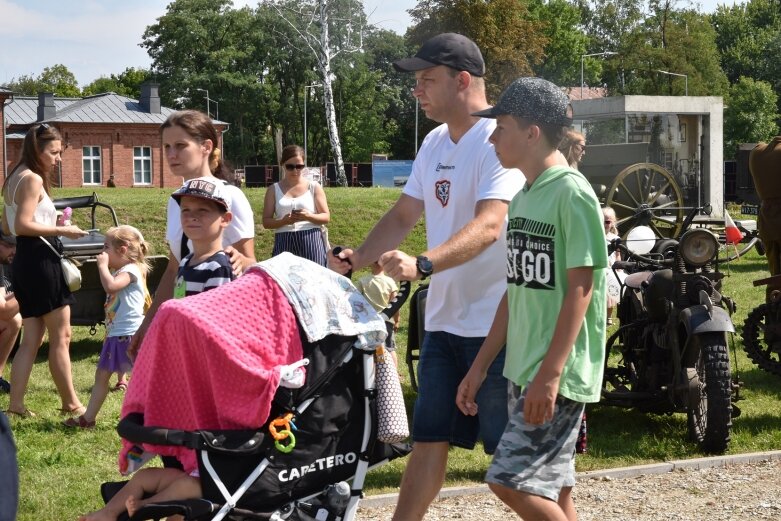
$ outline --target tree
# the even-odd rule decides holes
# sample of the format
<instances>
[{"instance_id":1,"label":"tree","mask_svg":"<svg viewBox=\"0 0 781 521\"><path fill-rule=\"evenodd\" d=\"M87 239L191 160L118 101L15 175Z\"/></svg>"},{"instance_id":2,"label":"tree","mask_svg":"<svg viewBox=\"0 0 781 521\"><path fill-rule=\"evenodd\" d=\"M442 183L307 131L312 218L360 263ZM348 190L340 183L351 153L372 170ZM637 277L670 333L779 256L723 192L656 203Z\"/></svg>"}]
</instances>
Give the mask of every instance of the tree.
<instances>
[{"instance_id":1,"label":"tree","mask_svg":"<svg viewBox=\"0 0 781 521\"><path fill-rule=\"evenodd\" d=\"M137 99L140 97L140 87L143 82L150 78L150 71L143 69L137 69L130 67L118 75L111 74L109 77L103 76L96 79L82 89L82 95L87 96L94 95L102 93L111 92L124 96Z\"/></svg>"},{"instance_id":2,"label":"tree","mask_svg":"<svg viewBox=\"0 0 781 521\"><path fill-rule=\"evenodd\" d=\"M547 41L544 47L545 59L534 68L537 76L542 77L560 86L571 86L580 84L580 57L588 52L589 37L582 30L582 13L576 6L566 0L531 0L529 9L532 16L542 24L542 31Z\"/></svg>"},{"instance_id":3,"label":"tree","mask_svg":"<svg viewBox=\"0 0 781 521\"><path fill-rule=\"evenodd\" d=\"M624 38L617 49L618 59L606 61L604 66L611 90L625 94L664 95L684 95L688 89L688 95L722 95L727 92L728 82L719 64L719 57L715 42L716 36L707 16L691 9L675 9L676 0L651 0L649 15Z\"/></svg>"},{"instance_id":4,"label":"tree","mask_svg":"<svg viewBox=\"0 0 781 521\"><path fill-rule=\"evenodd\" d=\"M613 52L620 53L609 60L599 57L584 57L584 81L590 85L605 85L610 93L623 93L625 74L624 61L627 57L623 53L630 35L641 26L644 17L642 0L580 0L579 5L583 15L583 22L589 41L588 50L582 54Z\"/></svg>"},{"instance_id":5,"label":"tree","mask_svg":"<svg viewBox=\"0 0 781 521\"><path fill-rule=\"evenodd\" d=\"M717 34L716 43L721 56L721 65L731 83L737 82L741 76L751 77L775 83L779 77L771 77L772 63L777 62L777 56L768 50L772 41L777 39L781 33L781 15L778 8L778 2L774 0L749 0L745 3L733 5L720 4L710 19Z\"/></svg>"},{"instance_id":6,"label":"tree","mask_svg":"<svg viewBox=\"0 0 781 521\"><path fill-rule=\"evenodd\" d=\"M334 101L334 60L340 55L358 52L362 47L362 39L366 22L361 3L348 0L265 0L263 4L272 7L296 37L298 46L291 39L290 44L310 53L315 58L318 80L322 84L327 127L336 168L336 183L342 186L347 186Z\"/></svg>"},{"instance_id":7,"label":"tree","mask_svg":"<svg viewBox=\"0 0 781 521\"><path fill-rule=\"evenodd\" d=\"M81 94L76 79L72 72L70 72L66 66L61 64L57 64L51 67L45 67L38 78L39 83L50 91L59 96L66 97L77 97Z\"/></svg>"},{"instance_id":8,"label":"tree","mask_svg":"<svg viewBox=\"0 0 781 521\"><path fill-rule=\"evenodd\" d=\"M28 75L24 75L8 83L7 88L21 95L30 96L35 96L41 92L50 92L61 97L78 97L80 93L77 82L74 76L65 65L59 64L49 67L45 67L41 73L35 78Z\"/></svg>"},{"instance_id":9,"label":"tree","mask_svg":"<svg viewBox=\"0 0 781 521\"><path fill-rule=\"evenodd\" d=\"M160 81L162 102L169 106L205 109L203 90L208 91L212 100L219 104L220 119L231 122L231 131L224 135L225 145L240 164L247 164L261 154L256 137L265 135L265 129L272 125L265 107L274 105L274 101L268 99L267 71L262 50L271 47L268 26L265 19L250 8L231 9L232 0L175 0L168 5L166 13L145 29L141 44L153 59L151 76Z\"/></svg>"},{"instance_id":10,"label":"tree","mask_svg":"<svg viewBox=\"0 0 781 521\"><path fill-rule=\"evenodd\" d=\"M764 81L758 81L746 77L742 77L730 88L724 113L724 158L734 157L741 143L754 143L762 141L766 142L778 133L778 126L776 122L779 116L777 112L777 96L770 85Z\"/></svg>"},{"instance_id":11,"label":"tree","mask_svg":"<svg viewBox=\"0 0 781 521\"><path fill-rule=\"evenodd\" d=\"M411 93L412 83L410 75L397 72L391 64L395 61L410 56L415 52L405 42L404 38L394 32L370 27L364 40L364 57L369 69L377 75L376 91L381 94L386 103L382 120L384 128L384 140L387 144L387 152L391 158L413 158L417 151L417 144L414 140L416 133L416 102ZM380 152L379 147L375 147L375 151Z\"/></svg>"},{"instance_id":12,"label":"tree","mask_svg":"<svg viewBox=\"0 0 781 521\"><path fill-rule=\"evenodd\" d=\"M533 75L535 66L542 63L546 44L548 40L544 33L545 24L530 14L528 1L524 0L420 0L417 6L409 11L414 23L408 30L407 37L410 42L418 46L434 35L445 32L456 32L471 38L480 48L487 66L486 77L489 95L493 98L507 85L520 76Z\"/></svg>"}]
</instances>

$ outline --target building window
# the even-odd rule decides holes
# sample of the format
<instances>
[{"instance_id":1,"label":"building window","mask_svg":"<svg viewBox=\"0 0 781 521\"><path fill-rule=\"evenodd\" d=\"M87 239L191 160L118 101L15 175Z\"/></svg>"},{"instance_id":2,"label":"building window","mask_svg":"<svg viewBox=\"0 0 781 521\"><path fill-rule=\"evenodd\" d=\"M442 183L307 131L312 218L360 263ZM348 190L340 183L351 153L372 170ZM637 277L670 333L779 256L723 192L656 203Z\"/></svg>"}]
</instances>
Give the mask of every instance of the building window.
<instances>
[{"instance_id":1,"label":"building window","mask_svg":"<svg viewBox=\"0 0 781 521\"><path fill-rule=\"evenodd\" d=\"M86 185L101 185L101 151L99 146L85 146L83 149L83 183Z\"/></svg>"},{"instance_id":2,"label":"building window","mask_svg":"<svg viewBox=\"0 0 781 521\"><path fill-rule=\"evenodd\" d=\"M151 147L134 147L134 185L152 184L152 170Z\"/></svg>"}]
</instances>

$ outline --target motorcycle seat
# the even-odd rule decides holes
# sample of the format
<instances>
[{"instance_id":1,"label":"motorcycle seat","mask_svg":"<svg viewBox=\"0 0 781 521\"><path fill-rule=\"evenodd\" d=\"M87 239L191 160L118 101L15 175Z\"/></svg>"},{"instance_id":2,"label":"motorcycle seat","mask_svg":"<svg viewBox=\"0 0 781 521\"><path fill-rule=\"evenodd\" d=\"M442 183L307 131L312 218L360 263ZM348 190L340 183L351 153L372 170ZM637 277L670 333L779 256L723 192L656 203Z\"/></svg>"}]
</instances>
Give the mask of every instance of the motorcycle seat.
<instances>
[{"instance_id":1,"label":"motorcycle seat","mask_svg":"<svg viewBox=\"0 0 781 521\"><path fill-rule=\"evenodd\" d=\"M649 280L654 273L651 271L643 271L628 275L625 279L624 284L628 287L635 289L641 289L642 283Z\"/></svg>"}]
</instances>

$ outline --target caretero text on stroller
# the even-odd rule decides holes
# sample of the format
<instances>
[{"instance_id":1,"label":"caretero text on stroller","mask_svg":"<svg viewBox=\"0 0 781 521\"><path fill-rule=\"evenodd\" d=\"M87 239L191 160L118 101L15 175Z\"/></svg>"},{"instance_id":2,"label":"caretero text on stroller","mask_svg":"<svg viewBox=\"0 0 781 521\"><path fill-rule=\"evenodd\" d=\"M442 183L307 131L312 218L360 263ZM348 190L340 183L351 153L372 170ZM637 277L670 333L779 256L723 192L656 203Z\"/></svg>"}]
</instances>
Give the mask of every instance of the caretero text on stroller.
<instances>
[{"instance_id":1,"label":"caretero text on stroller","mask_svg":"<svg viewBox=\"0 0 781 521\"><path fill-rule=\"evenodd\" d=\"M349 452L345 454L338 454L324 458L319 458L309 465L302 466L298 468L280 471L278 475L279 481L286 482L297 479L309 473L323 470L347 464L352 464L356 462L358 456L353 452Z\"/></svg>"}]
</instances>

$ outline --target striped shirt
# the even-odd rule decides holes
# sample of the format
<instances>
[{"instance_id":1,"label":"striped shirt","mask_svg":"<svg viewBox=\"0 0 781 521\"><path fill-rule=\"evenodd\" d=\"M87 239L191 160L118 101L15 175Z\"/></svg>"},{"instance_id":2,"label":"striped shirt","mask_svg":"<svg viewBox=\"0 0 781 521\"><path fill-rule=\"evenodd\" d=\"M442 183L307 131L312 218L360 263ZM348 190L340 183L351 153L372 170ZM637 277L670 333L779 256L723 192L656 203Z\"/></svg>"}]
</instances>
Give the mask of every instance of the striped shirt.
<instances>
[{"instance_id":1,"label":"striped shirt","mask_svg":"<svg viewBox=\"0 0 781 521\"><path fill-rule=\"evenodd\" d=\"M235 279L229 257L223 251L219 251L202 262L195 265L188 265L193 253L189 254L180 262L174 292L174 298L180 298L197 294L227 283Z\"/></svg>"}]
</instances>

